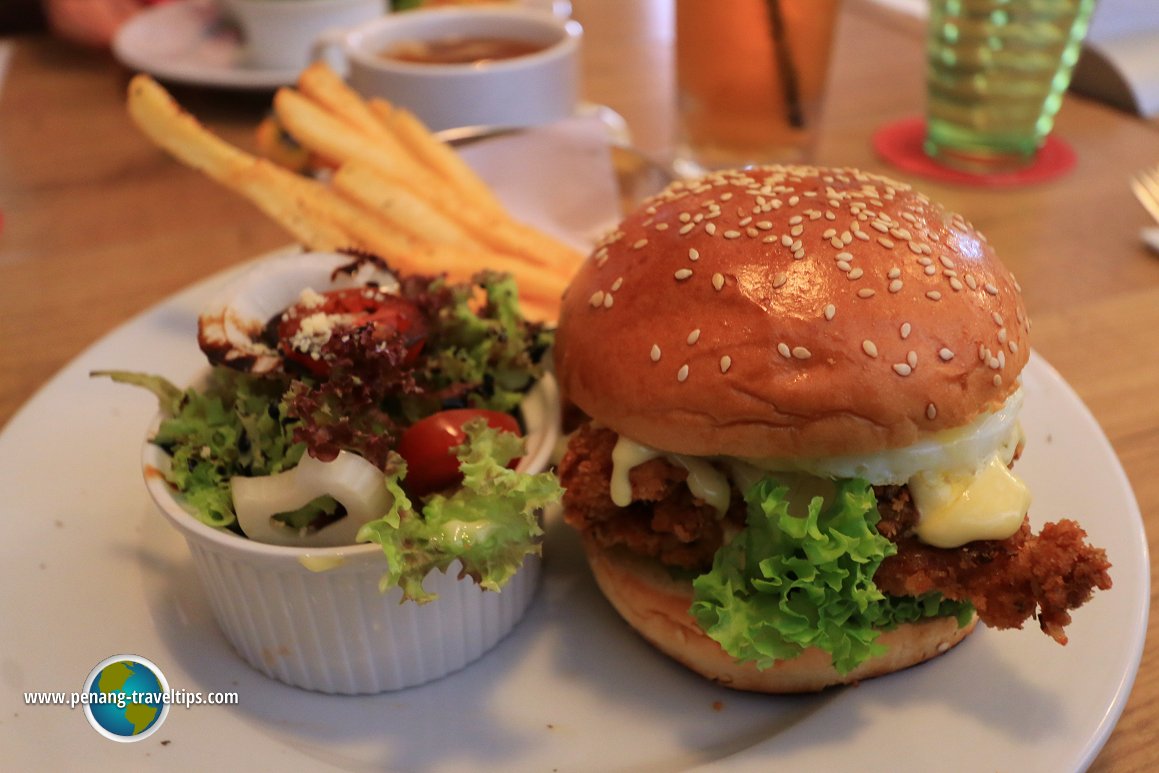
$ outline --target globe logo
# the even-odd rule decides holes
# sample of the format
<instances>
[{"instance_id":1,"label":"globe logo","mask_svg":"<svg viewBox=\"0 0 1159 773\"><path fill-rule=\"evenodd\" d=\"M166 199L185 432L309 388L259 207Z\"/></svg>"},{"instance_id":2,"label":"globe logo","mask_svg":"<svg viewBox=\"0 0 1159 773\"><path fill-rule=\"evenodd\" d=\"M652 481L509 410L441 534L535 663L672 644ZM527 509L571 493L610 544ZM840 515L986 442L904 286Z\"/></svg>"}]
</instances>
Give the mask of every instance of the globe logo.
<instances>
[{"instance_id":1,"label":"globe logo","mask_svg":"<svg viewBox=\"0 0 1159 773\"><path fill-rule=\"evenodd\" d=\"M169 687L164 675L154 663L138 655L116 655L101 661L89 674L83 687L84 713L92 727L108 739L120 742L133 742L143 740L159 729L168 714L169 703L166 699Z\"/></svg>"}]
</instances>

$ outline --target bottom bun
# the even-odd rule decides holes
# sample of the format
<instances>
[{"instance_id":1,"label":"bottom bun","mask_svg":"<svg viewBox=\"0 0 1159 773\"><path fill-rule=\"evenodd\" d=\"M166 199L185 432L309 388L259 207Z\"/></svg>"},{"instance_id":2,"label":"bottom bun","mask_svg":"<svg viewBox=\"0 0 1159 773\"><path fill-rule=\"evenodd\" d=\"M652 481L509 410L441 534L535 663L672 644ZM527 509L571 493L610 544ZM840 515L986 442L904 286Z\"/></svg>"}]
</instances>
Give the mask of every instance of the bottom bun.
<instances>
[{"instance_id":1,"label":"bottom bun","mask_svg":"<svg viewBox=\"0 0 1159 773\"><path fill-rule=\"evenodd\" d=\"M729 688L754 692L777 693L815 692L831 686L853 683L901 670L943 654L968 636L976 627L977 617L961 628L955 618L937 618L901 626L881 634L876 640L888 648L884 654L868 660L847 674L841 674L832 666L830 654L816 648L807 648L795 659L779 661L765 670L758 669L753 662L737 662L700 628L688 612L692 602L692 584L673 580L660 564L620 550L603 550L585 539L585 552L598 585L603 593L627 623L658 649L698 674Z\"/></svg>"}]
</instances>

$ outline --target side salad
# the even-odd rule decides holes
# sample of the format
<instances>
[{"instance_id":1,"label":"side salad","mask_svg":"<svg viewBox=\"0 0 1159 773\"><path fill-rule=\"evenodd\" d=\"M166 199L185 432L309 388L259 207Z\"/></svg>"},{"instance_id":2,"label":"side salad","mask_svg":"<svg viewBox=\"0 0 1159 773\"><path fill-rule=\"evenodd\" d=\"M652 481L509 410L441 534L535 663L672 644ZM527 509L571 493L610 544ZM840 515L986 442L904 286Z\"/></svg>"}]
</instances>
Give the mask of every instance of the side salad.
<instances>
[{"instance_id":1,"label":"side salad","mask_svg":"<svg viewBox=\"0 0 1159 773\"><path fill-rule=\"evenodd\" d=\"M194 516L207 525L271 544L312 547L372 542L380 545L387 560L381 588L401 587L405 600L432 601L421 582L432 569L446 570L455 562L484 589L499 590L528 556L540 551L539 511L558 500L563 492L553 472L528 473L514 469L525 451L519 418L521 403L545 373L544 358L552 340L551 331L521 317L513 278L484 270L467 283L455 284L437 276L394 277L385 263L371 256L353 255L329 277L346 279L323 288L303 287L291 303L267 320L229 321L246 334L221 336L210 316L202 315L198 340L212 366L204 383L183 390L159 375L120 371L97 371L92 374L148 389L158 398L163 417L151 441L169 454L173 462L164 475ZM374 278L350 285L369 268Z\"/></svg>"}]
</instances>

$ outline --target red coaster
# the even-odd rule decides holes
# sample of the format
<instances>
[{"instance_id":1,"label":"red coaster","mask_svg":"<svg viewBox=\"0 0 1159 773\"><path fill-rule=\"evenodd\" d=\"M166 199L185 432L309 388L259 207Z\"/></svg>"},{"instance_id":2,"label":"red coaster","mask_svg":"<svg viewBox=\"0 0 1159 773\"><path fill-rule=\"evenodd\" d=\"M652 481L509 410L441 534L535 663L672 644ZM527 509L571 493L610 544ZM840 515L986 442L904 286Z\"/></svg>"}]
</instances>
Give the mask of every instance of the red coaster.
<instances>
[{"instance_id":1,"label":"red coaster","mask_svg":"<svg viewBox=\"0 0 1159 773\"><path fill-rule=\"evenodd\" d=\"M919 117L910 117L881 127L873 134L872 143L877 153L887 162L900 169L922 177L939 181L986 187L1011 187L1041 183L1058 177L1069 171L1076 164L1076 155L1069 145L1054 134L1050 135L1030 166L1013 171L990 174L976 173L944 167L925 154L923 147L925 135L925 120Z\"/></svg>"}]
</instances>

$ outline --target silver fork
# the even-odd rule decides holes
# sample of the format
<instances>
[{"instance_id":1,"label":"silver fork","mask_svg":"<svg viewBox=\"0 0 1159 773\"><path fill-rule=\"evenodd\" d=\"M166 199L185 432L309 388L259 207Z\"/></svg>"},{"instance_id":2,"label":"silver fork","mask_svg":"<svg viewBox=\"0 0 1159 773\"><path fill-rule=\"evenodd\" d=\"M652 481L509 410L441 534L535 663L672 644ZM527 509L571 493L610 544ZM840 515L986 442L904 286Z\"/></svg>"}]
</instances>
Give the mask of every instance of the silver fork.
<instances>
[{"instance_id":1,"label":"silver fork","mask_svg":"<svg viewBox=\"0 0 1159 773\"><path fill-rule=\"evenodd\" d=\"M1155 220L1159 223L1159 167L1151 167L1135 173L1130 180L1130 187L1136 198Z\"/></svg>"}]
</instances>

